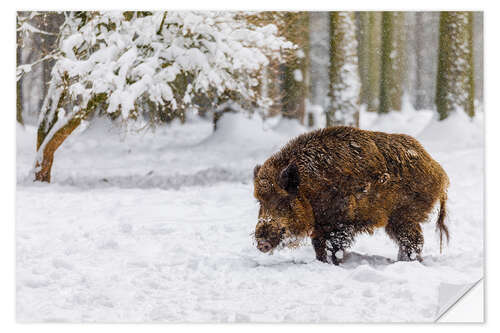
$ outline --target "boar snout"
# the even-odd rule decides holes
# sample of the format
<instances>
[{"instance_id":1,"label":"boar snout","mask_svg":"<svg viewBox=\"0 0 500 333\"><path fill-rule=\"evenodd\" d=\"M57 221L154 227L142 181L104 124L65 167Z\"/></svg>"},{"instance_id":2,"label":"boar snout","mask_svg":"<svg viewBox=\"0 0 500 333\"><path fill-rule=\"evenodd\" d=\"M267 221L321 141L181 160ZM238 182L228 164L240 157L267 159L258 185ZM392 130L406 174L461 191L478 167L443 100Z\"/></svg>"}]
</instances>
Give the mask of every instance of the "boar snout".
<instances>
[{"instance_id":1,"label":"boar snout","mask_svg":"<svg viewBox=\"0 0 500 333\"><path fill-rule=\"evenodd\" d=\"M257 245L257 247L261 252L265 253L271 250L272 247L270 243L266 241L259 241Z\"/></svg>"}]
</instances>

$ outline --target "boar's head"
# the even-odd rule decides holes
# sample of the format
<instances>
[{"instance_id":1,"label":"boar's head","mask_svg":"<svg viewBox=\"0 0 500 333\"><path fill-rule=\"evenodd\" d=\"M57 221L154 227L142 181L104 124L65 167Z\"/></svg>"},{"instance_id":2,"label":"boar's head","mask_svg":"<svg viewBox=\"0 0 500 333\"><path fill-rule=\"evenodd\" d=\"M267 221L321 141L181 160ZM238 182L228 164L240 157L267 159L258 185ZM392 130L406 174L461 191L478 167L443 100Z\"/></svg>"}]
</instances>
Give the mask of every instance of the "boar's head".
<instances>
[{"instance_id":1,"label":"boar's head","mask_svg":"<svg viewBox=\"0 0 500 333\"><path fill-rule=\"evenodd\" d=\"M295 163L290 163L286 167L279 169L266 163L264 166L257 165L254 170L254 195L260 205L258 221L254 234L258 249L263 252L268 252L274 249L279 245L284 246L296 246L303 238L309 234L313 224L313 218L312 209L308 201L301 195L299 190L300 180L299 170Z\"/></svg>"}]
</instances>

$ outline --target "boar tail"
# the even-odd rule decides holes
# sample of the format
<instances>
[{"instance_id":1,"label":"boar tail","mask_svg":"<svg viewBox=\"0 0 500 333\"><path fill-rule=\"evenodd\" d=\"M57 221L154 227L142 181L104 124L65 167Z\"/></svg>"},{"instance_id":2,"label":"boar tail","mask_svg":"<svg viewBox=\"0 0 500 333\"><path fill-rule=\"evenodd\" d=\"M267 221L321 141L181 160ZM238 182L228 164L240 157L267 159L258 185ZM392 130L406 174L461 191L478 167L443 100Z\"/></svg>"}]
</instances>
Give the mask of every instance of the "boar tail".
<instances>
[{"instance_id":1,"label":"boar tail","mask_svg":"<svg viewBox=\"0 0 500 333\"><path fill-rule=\"evenodd\" d=\"M445 225L446 211L446 204L447 196L445 192L441 197L440 200L440 207L438 219L436 225L436 229L439 230L440 234L440 253L442 253L443 237L443 233L446 237L448 243L449 241L449 232L447 226Z\"/></svg>"}]
</instances>

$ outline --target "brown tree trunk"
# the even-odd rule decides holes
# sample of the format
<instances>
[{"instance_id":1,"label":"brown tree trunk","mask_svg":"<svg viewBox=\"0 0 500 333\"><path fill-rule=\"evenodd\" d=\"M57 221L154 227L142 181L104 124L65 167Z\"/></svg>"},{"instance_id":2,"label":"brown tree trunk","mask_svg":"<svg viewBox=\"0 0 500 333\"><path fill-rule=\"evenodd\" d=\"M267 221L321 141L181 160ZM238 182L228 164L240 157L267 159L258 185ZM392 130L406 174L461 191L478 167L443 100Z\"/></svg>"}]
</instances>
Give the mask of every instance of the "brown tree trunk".
<instances>
[{"instance_id":1,"label":"brown tree trunk","mask_svg":"<svg viewBox=\"0 0 500 333\"><path fill-rule=\"evenodd\" d=\"M425 12L416 12L415 17L415 49L416 67L415 90L416 94L415 101L415 110L421 110L425 108L425 88L423 79L424 63L424 50L425 46L424 33L424 18Z\"/></svg>"},{"instance_id":2,"label":"brown tree trunk","mask_svg":"<svg viewBox=\"0 0 500 333\"><path fill-rule=\"evenodd\" d=\"M404 74L405 70L404 65L405 50L404 43L405 40L403 26L404 28L405 12L383 12L382 17L382 41L381 64L381 73L379 99L379 113L388 113L391 111L401 111L402 105Z\"/></svg>"},{"instance_id":3,"label":"brown tree trunk","mask_svg":"<svg viewBox=\"0 0 500 333\"><path fill-rule=\"evenodd\" d=\"M282 111L283 117L288 118L297 119L302 123L304 122L305 110L305 101L308 95L307 73L309 66L309 12L288 12L285 16L286 26L283 32L285 37L290 41L299 46L299 49L294 52L287 59L281 70L283 94L282 103Z\"/></svg>"},{"instance_id":4,"label":"brown tree trunk","mask_svg":"<svg viewBox=\"0 0 500 333\"><path fill-rule=\"evenodd\" d=\"M38 161L35 168L38 170L35 174L35 181L50 182L51 174L51 170L53 162L55 152L58 148L65 140L79 125L81 121L80 117L75 119L72 119L64 126L55 133L52 137L49 142L43 146L43 152L41 166Z\"/></svg>"},{"instance_id":5,"label":"brown tree trunk","mask_svg":"<svg viewBox=\"0 0 500 333\"><path fill-rule=\"evenodd\" d=\"M272 104L269 106L267 117L273 117L279 115L282 109L282 101L283 95L280 89L281 89L280 72L279 74L280 68L278 61L272 60L270 64L266 70L267 72L267 97L271 100Z\"/></svg>"},{"instance_id":6,"label":"brown tree trunk","mask_svg":"<svg viewBox=\"0 0 500 333\"><path fill-rule=\"evenodd\" d=\"M17 121L21 124L24 125L23 119L22 115L23 111L22 78L22 77L17 80L16 85L16 117ZM16 36L17 49L16 52L16 66L20 66L22 62L22 44L21 33L17 31Z\"/></svg>"},{"instance_id":7,"label":"brown tree trunk","mask_svg":"<svg viewBox=\"0 0 500 333\"><path fill-rule=\"evenodd\" d=\"M439 120L445 119L453 112L460 109L464 110L471 118L475 115L474 108L474 77L472 29L473 23L473 16L472 12L450 12L440 12L440 28L438 66L436 92L436 104L439 115Z\"/></svg>"}]
</instances>

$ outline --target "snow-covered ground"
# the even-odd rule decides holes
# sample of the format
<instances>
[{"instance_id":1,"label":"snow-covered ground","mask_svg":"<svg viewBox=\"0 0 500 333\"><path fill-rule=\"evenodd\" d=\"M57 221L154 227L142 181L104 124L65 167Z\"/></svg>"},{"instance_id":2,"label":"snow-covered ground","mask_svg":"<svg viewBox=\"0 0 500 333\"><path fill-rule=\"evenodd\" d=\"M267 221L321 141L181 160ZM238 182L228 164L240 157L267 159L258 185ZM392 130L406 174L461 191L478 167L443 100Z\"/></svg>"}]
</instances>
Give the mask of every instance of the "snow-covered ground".
<instances>
[{"instance_id":1,"label":"snow-covered ground","mask_svg":"<svg viewBox=\"0 0 500 333\"><path fill-rule=\"evenodd\" d=\"M264 123L258 118L248 119L241 115L226 115L213 135L211 123L191 118L185 125L175 124L149 132L124 135L106 123L97 123L69 138L56 154L51 184L33 183L28 175L33 163L36 129L30 126L17 128L17 196L16 200L17 318L23 322L41 321L130 322L152 321L175 322L212 322L240 321L267 322L434 321L439 311L440 285L460 285L477 281L483 274L483 114L479 113L473 122L458 113L445 122L437 123L431 111L408 111L381 116L365 113L361 116L363 128L412 134L417 137L446 170L450 178L448 223L451 235L449 246L440 254L434 214L425 226L424 262L394 262L398 250L381 229L372 236L360 236L343 265L335 266L317 262L310 244L295 250L284 249L271 256L258 252L251 240L259 207L253 197L252 172L255 163L261 163L291 137L303 132L304 128L292 122L272 120Z\"/></svg>"}]
</instances>

